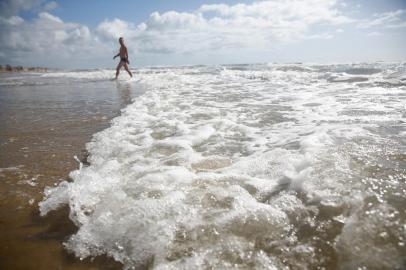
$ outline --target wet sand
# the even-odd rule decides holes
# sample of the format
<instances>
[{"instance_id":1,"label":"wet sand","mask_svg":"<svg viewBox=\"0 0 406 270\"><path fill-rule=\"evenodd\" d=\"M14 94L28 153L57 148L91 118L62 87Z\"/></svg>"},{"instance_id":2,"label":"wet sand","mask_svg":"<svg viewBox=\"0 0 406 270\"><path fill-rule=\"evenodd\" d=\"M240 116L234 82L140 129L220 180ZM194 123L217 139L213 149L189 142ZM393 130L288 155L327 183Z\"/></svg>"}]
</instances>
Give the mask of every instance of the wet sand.
<instances>
[{"instance_id":1,"label":"wet sand","mask_svg":"<svg viewBox=\"0 0 406 270\"><path fill-rule=\"evenodd\" d=\"M109 126L109 121L120 113L120 109L144 91L140 85L104 81L86 83L37 85L0 85L0 256L0 269L121 269L121 265L113 260L105 257L82 261L67 252L62 243L77 229L68 218L68 208L53 212L45 217L39 217L38 202L42 200L44 188L68 179L68 173L78 167L78 162L74 159L75 155L84 162L86 158L85 144L90 141L93 134ZM1 74L1 80L12 74Z\"/></svg>"}]
</instances>

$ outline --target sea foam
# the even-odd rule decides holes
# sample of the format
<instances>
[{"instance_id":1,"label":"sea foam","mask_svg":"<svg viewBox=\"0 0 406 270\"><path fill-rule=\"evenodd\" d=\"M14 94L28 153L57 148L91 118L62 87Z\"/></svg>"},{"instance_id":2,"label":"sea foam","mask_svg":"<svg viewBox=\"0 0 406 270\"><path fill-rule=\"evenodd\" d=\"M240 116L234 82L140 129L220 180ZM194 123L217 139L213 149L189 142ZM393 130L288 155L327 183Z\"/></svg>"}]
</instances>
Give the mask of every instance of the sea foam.
<instances>
[{"instance_id":1,"label":"sea foam","mask_svg":"<svg viewBox=\"0 0 406 270\"><path fill-rule=\"evenodd\" d=\"M71 180L45 190L45 199L39 204L42 216L68 203L70 210L70 218L79 229L64 245L80 258L105 254L123 263L125 269L149 266L158 269L253 269L363 268L395 269L402 266L404 250L398 243L406 240L405 229L402 225L404 206L392 203L393 198L405 203L405 194L385 194L385 183L377 184L370 179L389 179L389 172L397 176L394 187L404 190L404 145L399 146L404 129L404 86L384 88L381 83L400 68L396 65L386 66L375 64L370 67L339 66L267 65L141 69L137 75L148 90L123 110L121 115L113 120L110 127L94 135L92 141L87 144L90 164L70 173ZM342 80L330 84L329 76L342 76L342 70L367 77L370 83ZM93 73L73 74L60 76L103 77L103 71ZM393 126L391 134L378 128ZM377 175L376 166L388 171ZM382 231L392 237L377 237ZM395 155L403 157L397 160L390 159ZM373 186L381 188L379 193Z\"/></svg>"}]
</instances>

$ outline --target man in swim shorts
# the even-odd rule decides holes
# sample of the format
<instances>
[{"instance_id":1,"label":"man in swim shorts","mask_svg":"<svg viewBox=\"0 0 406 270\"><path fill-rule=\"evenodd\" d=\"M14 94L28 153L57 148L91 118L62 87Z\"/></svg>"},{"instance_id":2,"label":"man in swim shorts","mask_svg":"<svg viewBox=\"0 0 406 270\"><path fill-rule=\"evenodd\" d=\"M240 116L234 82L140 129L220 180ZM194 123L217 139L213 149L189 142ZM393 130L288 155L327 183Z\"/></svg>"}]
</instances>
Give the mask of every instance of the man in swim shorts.
<instances>
[{"instance_id":1,"label":"man in swim shorts","mask_svg":"<svg viewBox=\"0 0 406 270\"><path fill-rule=\"evenodd\" d=\"M119 40L120 45L121 45L119 53L112 58L114 59L119 56L120 56L120 61L116 69L116 75L115 79L117 79L121 68L122 67L124 66L125 69L132 78L132 74L128 66L129 62L128 57L128 51L126 46L125 46L123 37L120 37Z\"/></svg>"}]
</instances>

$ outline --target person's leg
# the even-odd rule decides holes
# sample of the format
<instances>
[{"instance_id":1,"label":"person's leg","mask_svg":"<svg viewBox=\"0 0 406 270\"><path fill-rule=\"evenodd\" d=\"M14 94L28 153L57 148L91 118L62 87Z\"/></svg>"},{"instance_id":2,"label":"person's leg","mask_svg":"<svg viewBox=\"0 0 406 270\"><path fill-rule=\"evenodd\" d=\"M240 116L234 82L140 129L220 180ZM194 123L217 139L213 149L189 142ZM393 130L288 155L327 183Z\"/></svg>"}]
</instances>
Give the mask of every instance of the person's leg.
<instances>
[{"instance_id":1,"label":"person's leg","mask_svg":"<svg viewBox=\"0 0 406 270\"><path fill-rule=\"evenodd\" d=\"M121 68L123 65L123 61L120 61L118 65L117 66L116 71L116 75L115 79L117 79Z\"/></svg>"},{"instance_id":2,"label":"person's leg","mask_svg":"<svg viewBox=\"0 0 406 270\"><path fill-rule=\"evenodd\" d=\"M125 69L131 77L133 76L131 72L128 67L127 63L125 63L124 66Z\"/></svg>"}]
</instances>

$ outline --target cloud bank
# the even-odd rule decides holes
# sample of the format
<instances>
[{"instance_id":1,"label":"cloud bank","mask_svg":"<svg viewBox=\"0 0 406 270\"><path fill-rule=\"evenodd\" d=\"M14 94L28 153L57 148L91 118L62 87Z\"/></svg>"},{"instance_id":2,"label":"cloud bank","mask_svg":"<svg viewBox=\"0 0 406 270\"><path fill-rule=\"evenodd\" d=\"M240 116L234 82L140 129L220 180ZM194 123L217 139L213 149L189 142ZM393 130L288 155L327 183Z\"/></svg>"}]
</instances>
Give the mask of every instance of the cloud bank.
<instances>
[{"instance_id":1,"label":"cloud bank","mask_svg":"<svg viewBox=\"0 0 406 270\"><path fill-rule=\"evenodd\" d=\"M337 25L350 23L354 20L345 16L336 8L337 1L327 0L297 0L291 1L275 0L273 1L263 1L246 4L228 5L224 4L204 5L192 13L170 11L161 14L157 12L152 13L147 21L136 26L118 19L103 21L97 29L97 33L108 38L116 38L121 35L136 40L138 44L137 48L139 52L160 53L192 53L196 51L242 48L266 49L271 47L274 42L286 42L304 39L313 25Z\"/></svg>"}]
</instances>

